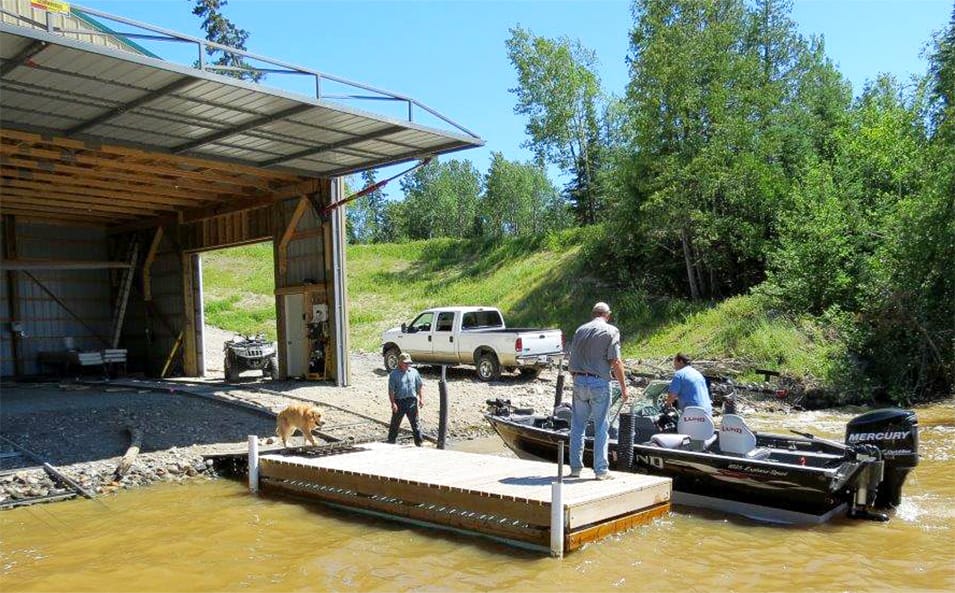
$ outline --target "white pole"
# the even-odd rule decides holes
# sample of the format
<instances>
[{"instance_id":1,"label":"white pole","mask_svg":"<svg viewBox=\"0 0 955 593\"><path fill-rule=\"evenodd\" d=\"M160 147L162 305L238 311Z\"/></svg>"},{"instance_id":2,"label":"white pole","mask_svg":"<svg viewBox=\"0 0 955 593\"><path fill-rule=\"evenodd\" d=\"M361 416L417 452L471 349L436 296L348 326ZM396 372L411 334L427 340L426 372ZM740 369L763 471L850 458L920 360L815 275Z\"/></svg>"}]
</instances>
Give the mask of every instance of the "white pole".
<instances>
[{"instance_id":1,"label":"white pole","mask_svg":"<svg viewBox=\"0 0 955 593\"><path fill-rule=\"evenodd\" d=\"M551 516L550 534L551 552L551 556L557 558L562 558L564 550L564 518L562 498L564 452L564 444L561 440L558 444L558 473L557 480L552 483Z\"/></svg>"},{"instance_id":2,"label":"white pole","mask_svg":"<svg viewBox=\"0 0 955 593\"><path fill-rule=\"evenodd\" d=\"M248 435L248 442L249 449L248 458L248 472L249 488L251 492L256 493L259 488L259 465L258 440L256 435Z\"/></svg>"},{"instance_id":3,"label":"white pole","mask_svg":"<svg viewBox=\"0 0 955 593\"><path fill-rule=\"evenodd\" d=\"M564 519L562 499L562 481L554 481L552 485L551 516L551 556L557 558L563 558L564 532Z\"/></svg>"}]
</instances>

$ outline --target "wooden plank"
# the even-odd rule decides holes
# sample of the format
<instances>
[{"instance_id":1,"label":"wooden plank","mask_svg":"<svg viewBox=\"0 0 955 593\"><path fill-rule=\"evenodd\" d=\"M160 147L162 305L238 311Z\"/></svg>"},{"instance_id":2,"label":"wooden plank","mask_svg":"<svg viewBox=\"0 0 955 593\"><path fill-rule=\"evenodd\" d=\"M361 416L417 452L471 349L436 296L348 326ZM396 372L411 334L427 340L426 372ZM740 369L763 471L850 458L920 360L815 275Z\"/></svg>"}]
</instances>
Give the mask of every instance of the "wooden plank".
<instances>
[{"instance_id":1,"label":"wooden plank","mask_svg":"<svg viewBox=\"0 0 955 593\"><path fill-rule=\"evenodd\" d=\"M565 551L572 551L578 549L586 543L594 542L612 535L626 531L634 527L646 524L659 517L664 516L670 512L670 503L666 502L646 509L581 529L570 533L565 536Z\"/></svg>"},{"instance_id":2,"label":"wooden plank","mask_svg":"<svg viewBox=\"0 0 955 593\"><path fill-rule=\"evenodd\" d=\"M184 170L177 167L168 167L162 168L152 165L126 159L108 158L91 153L66 153L59 149L45 149L22 144L12 144L0 143L0 154L7 157L50 159L40 163L41 168L48 162L59 164L65 162L72 164L95 167L98 175L111 175L120 172L145 174L164 178L171 182L181 180L191 180L209 188L216 185L225 186L223 191L236 191L227 189L237 187L262 192L269 192L270 188L268 183L239 177L218 175L208 171ZM0 141L4 138L0 129Z\"/></svg>"},{"instance_id":3,"label":"wooden plank","mask_svg":"<svg viewBox=\"0 0 955 593\"><path fill-rule=\"evenodd\" d=\"M79 270L102 269L120 269L132 267L127 262L105 261L50 260L44 259L38 259L18 258L16 259L5 259L0 263L0 267L9 270L32 270L36 269L53 270Z\"/></svg>"},{"instance_id":4,"label":"wooden plank","mask_svg":"<svg viewBox=\"0 0 955 593\"><path fill-rule=\"evenodd\" d=\"M367 474L361 474L279 462L263 457L260 461L260 475L268 478L310 482L354 491L367 496L374 495L397 498L412 504L440 504L503 517L535 525L549 525L550 517L549 507L534 501L509 499L478 491L469 491L410 480L391 478Z\"/></svg>"},{"instance_id":5,"label":"wooden plank","mask_svg":"<svg viewBox=\"0 0 955 593\"><path fill-rule=\"evenodd\" d=\"M329 489L319 490L303 484L295 484L264 479L262 484L264 492L279 492L333 503L360 510L364 510L421 521L491 536L523 542L547 549L549 545L549 528L504 521L491 521L486 517L477 513L455 512L448 508L442 510L438 507L423 507L400 504L385 499L350 495L333 491Z\"/></svg>"},{"instance_id":6,"label":"wooden plank","mask_svg":"<svg viewBox=\"0 0 955 593\"><path fill-rule=\"evenodd\" d=\"M296 230L299 223L309 204L308 200L304 198L300 198L291 217L278 242L278 273L284 280L287 269L287 250L288 244Z\"/></svg>"},{"instance_id":7,"label":"wooden plank","mask_svg":"<svg viewBox=\"0 0 955 593\"><path fill-rule=\"evenodd\" d=\"M0 183L0 189L3 193L5 205L11 203L17 205L57 206L82 212L86 212L94 209L100 212L109 212L139 216L156 216L163 212L175 211L174 207L157 204L150 204L93 196L86 197L79 195L58 191L52 185L50 190L37 190L21 188L12 188Z\"/></svg>"},{"instance_id":8,"label":"wooden plank","mask_svg":"<svg viewBox=\"0 0 955 593\"><path fill-rule=\"evenodd\" d=\"M566 501L568 527L572 529L599 521L609 516L614 516L622 514L636 508L644 508L669 503L671 490L668 478L663 481L657 481L635 490L629 490L613 495L587 501Z\"/></svg>"},{"instance_id":9,"label":"wooden plank","mask_svg":"<svg viewBox=\"0 0 955 593\"><path fill-rule=\"evenodd\" d=\"M103 154L107 154L125 157L141 158L161 163L170 167L176 167L180 165L188 165L226 173L246 175L256 178L282 179L291 181L302 178L297 175L272 169L262 169L246 165L179 155L169 155L121 146L102 144L91 145L83 141L69 139L61 137L46 138L38 134L6 128L0 130L0 137L13 139L36 144L47 145L76 150L90 150Z\"/></svg>"},{"instance_id":10,"label":"wooden plank","mask_svg":"<svg viewBox=\"0 0 955 593\"><path fill-rule=\"evenodd\" d=\"M194 190L205 193L261 192L265 195L268 190L260 189L241 181L230 183L219 182L215 178L186 176L180 172L153 173L150 177L142 175L142 169L155 169L147 166L129 168L129 162L110 160L106 163L89 162L87 166L72 165L59 161L62 156L62 151L57 151L37 149L29 154L17 153L17 147L9 145L0 145L0 152L7 160L7 164L18 169L64 174L89 180L121 180L137 182L158 182L175 185L180 189ZM93 162L99 159L88 159Z\"/></svg>"},{"instance_id":11,"label":"wooden plank","mask_svg":"<svg viewBox=\"0 0 955 593\"><path fill-rule=\"evenodd\" d=\"M20 174L19 170L0 167L0 172L11 180L32 181L42 185L74 189L78 191L108 191L112 195L136 197L145 200L155 197L179 198L186 204L193 204L198 200L220 200L224 192L215 188L180 190L174 180L161 178L154 175L140 175L139 181L109 180L101 180L87 175L75 174L60 175L36 171L28 171L26 176Z\"/></svg>"}]
</instances>

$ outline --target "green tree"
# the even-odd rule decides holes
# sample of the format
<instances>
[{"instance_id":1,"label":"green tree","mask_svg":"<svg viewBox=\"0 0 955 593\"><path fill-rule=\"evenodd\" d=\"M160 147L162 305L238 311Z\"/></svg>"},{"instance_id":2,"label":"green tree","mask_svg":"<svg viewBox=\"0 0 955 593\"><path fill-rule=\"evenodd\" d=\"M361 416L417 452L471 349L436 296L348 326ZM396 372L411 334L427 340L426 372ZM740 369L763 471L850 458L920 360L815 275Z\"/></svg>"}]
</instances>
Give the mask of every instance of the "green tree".
<instances>
[{"instance_id":1,"label":"green tree","mask_svg":"<svg viewBox=\"0 0 955 593\"><path fill-rule=\"evenodd\" d=\"M469 238L477 235L477 206L481 190L480 174L469 160L453 160L444 163L436 160L402 178L401 187L405 196L402 206L399 235L412 239L428 239L438 237Z\"/></svg>"},{"instance_id":2,"label":"green tree","mask_svg":"<svg viewBox=\"0 0 955 593\"><path fill-rule=\"evenodd\" d=\"M486 221L484 235L489 237L536 235L567 227L570 223L569 211L553 184L549 181L543 168L529 163L520 163L509 161L499 152L494 152L485 180L485 192L479 207L482 219Z\"/></svg>"},{"instance_id":3,"label":"green tree","mask_svg":"<svg viewBox=\"0 0 955 593\"><path fill-rule=\"evenodd\" d=\"M553 40L533 35L530 31L519 26L510 30L511 35L506 43L508 56L517 73L518 86L509 90L518 97L514 112L529 117L526 128L528 139L525 143L541 162L553 163L573 179L568 192L579 222L586 225L596 222L604 204L596 180L600 148L600 123L598 119L601 101L600 81L596 71L597 60L594 52L567 38Z\"/></svg>"},{"instance_id":4,"label":"green tree","mask_svg":"<svg viewBox=\"0 0 955 593\"><path fill-rule=\"evenodd\" d=\"M385 196L382 188L377 188L369 193L349 203L347 207L347 238L349 243L366 243L379 242L383 227L385 223ZM377 182L375 170L366 170L361 173L361 182L359 187L364 188L374 186Z\"/></svg>"},{"instance_id":5,"label":"green tree","mask_svg":"<svg viewBox=\"0 0 955 593\"><path fill-rule=\"evenodd\" d=\"M228 4L227 0L194 0L193 14L202 19L201 27L205 31L207 40L219 44L246 51L246 42L249 36L249 32L236 26L223 14L222 10ZM213 70L219 73L237 78L258 82L264 77L264 73L255 69L247 63L241 54L234 53L211 47L206 47L205 51L208 58L212 58Z\"/></svg>"},{"instance_id":6,"label":"green tree","mask_svg":"<svg viewBox=\"0 0 955 593\"><path fill-rule=\"evenodd\" d=\"M870 363L871 373L892 399L902 402L915 398L950 395L955 389L955 276L952 272L952 263L955 259L955 11L955 7L947 29L936 38L930 61L927 110L932 116L901 117L885 92L876 94L874 104L889 106L888 112L912 128L929 119L933 123L926 143L915 156L911 140L898 147L898 137L883 133L868 141L881 143L878 152L887 172L874 176L874 192L884 200L897 186L898 200L889 205L872 263L873 279L866 287L866 299L860 315L863 333L860 349ZM871 157L865 161L871 171L878 159Z\"/></svg>"}]
</instances>

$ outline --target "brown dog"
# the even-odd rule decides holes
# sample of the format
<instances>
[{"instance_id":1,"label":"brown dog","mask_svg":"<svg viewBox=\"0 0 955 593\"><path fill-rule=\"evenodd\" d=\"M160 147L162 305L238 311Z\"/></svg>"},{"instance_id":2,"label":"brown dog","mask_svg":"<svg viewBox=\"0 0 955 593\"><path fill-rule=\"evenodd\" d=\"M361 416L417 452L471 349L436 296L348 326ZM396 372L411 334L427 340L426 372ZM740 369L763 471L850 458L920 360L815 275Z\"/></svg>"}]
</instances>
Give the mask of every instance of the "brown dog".
<instances>
[{"instance_id":1,"label":"brown dog","mask_svg":"<svg viewBox=\"0 0 955 593\"><path fill-rule=\"evenodd\" d=\"M316 406L306 403L291 404L277 415L276 432L283 442L283 446L287 446L287 441L297 429L302 432L305 439L312 445L317 444L310 432L325 423L321 421L322 414Z\"/></svg>"}]
</instances>

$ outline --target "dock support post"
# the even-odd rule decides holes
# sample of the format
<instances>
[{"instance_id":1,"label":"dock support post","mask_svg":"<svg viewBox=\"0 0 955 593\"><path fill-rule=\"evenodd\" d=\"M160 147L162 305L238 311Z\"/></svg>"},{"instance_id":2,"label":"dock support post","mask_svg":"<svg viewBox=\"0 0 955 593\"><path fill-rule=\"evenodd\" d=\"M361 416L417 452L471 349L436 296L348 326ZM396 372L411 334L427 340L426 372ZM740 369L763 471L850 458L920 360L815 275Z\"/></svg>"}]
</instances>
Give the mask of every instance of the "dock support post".
<instances>
[{"instance_id":1,"label":"dock support post","mask_svg":"<svg viewBox=\"0 0 955 593\"><path fill-rule=\"evenodd\" d=\"M249 488L252 493L257 493L259 488L259 463L258 440L256 435L249 435L248 438L249 451L248 456L248 472Z\"/></svg>"},{"instance_id":2,"label":"dock support post","mask_svg":"<svg viewBox=\"0 0 955 593\"><path fill-rule=\"evenodd\" d=\"M445 449L447 429L448 413L448 396L446 378L447 365L441 365L441 378L439 382L439 418L437 444L437 449Z\"/></svg>"},{"instance_id":3,"label":"dock support post","mask_svg":"<svg viewBox=\"0 0 955 593\"><path fill-rule=\"evenodd\" d=\"M565 377L563 370L563 356L561 356L558 361L558 374L556 382L554 402L554 408L556 409L562 402Z\"/></svg>"},{"instance_id":4,"label":"dock support post","mask_svg":"<svg viewBox=\"0 0 955 593\"><path fill-rule=\"evenodd\" d=\"M564 444L561 440L558 444L558 475L557 480L552 483L550 539L551 549L550 548L551 556L557 558L562 558L564 551L564 518L562 498L564 450Z\"/></svg>"}]
</instances>

